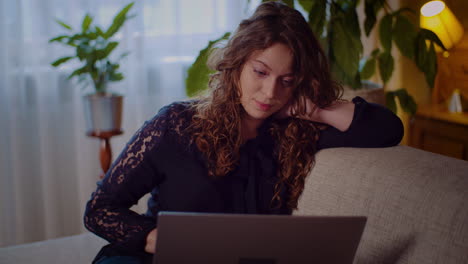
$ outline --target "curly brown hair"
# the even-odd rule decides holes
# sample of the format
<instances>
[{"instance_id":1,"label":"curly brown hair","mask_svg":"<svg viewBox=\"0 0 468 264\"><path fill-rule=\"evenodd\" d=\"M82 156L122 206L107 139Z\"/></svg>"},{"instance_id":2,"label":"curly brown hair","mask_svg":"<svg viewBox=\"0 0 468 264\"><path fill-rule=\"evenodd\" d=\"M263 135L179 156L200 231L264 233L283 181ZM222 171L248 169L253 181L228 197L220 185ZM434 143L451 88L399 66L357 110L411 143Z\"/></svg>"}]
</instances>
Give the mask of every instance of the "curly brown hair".
<instances>
[{"instance_id":1,"label":"curly brown hair","mask_svg":"<svg viewBox=\"0 0 468 264\"><path fill-rule=\"evenodd\" d=\"M295 88L292 96L293 116L304 115L306 111L305 98L309 99L319 108L327 107L341 96L342 90L331 78L327 60L319 43L300 12L280 2L265 2L259 6L251 17L242 21L236 31L230 38L224 47L218 49L211 54L210 61L216 71L211 77L209 93L194 104L195 113L192 125L194 129L193 140L208 162L208 174L213 177L221 177L232 171L239 162L240 147L243 142L241 136L241 118L245 113L240 102L240 74L245 63L254 52L264 50L276 43L286 44L293 53L293 69L295 76ZM288 208L296 210L299 197L303 191L305 178L314 164L314 159L320 127L315 123L297 118L289 118L285 120L274 120L269 131L276 141L275 154L278 158L278 180L271 203L281 207L280 191L286 187L289 193Z\"/></svg>"}]
</instances>

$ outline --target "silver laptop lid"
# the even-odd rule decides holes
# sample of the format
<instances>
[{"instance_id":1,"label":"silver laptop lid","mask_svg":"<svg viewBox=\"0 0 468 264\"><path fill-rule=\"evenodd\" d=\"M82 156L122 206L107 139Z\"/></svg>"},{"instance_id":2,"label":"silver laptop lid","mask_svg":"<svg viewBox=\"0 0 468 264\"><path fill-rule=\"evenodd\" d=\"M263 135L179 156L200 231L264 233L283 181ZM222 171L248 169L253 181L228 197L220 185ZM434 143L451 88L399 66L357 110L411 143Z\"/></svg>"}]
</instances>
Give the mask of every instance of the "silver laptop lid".
<instances>
[{"instance_id":1,"label":"silver laptop lid","mask_svg":"<svg viewBox=\"0 0 468 264\"><path fill-rule=\"evenodd\" d=\"M331 216L305 216L261 215L217 214L167 212L160 212L158 216L158 233L155 258L153 264L184 263L263 264L339 263L341 264L352 263L366 222L366 217L358 216L335 217Z\"/></svg>"}]
</instances>

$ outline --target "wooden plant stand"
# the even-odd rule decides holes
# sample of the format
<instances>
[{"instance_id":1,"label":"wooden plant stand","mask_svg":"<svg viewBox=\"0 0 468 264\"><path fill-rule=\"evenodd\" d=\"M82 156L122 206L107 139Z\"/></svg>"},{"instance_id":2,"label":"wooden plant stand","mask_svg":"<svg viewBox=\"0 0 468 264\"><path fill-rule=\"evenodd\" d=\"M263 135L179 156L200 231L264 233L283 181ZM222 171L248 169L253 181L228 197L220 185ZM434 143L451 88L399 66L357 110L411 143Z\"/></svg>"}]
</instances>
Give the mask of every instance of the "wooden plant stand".
<instances>
[{"instance_id":1,"label":"wooden plant stand","mask_svg":"<svg viewBox=\"0 0 468 264\"><path fill-rule=\"evenodd\" d=\"M100 149L99 151L100 163L102 171L99 177L101 179L103 179L109 168L112 160L112 151L110 143L110 139L111 137L123 134L123 130L115 130L113 131L95 131L87 132L87 136L98 138L100 139Z\"/></svg>"}]
</instances>

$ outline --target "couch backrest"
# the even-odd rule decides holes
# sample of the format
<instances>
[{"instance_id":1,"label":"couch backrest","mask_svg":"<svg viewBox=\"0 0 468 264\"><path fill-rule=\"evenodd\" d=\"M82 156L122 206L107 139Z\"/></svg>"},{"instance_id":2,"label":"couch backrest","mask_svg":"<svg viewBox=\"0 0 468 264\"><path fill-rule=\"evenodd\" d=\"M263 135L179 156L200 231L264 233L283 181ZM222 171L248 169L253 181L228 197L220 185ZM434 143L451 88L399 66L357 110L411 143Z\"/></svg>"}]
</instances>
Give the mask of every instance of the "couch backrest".
<instances>
[{"instance_id":1,"label":"couch backrest","mask_svg":"<svg viewBox=\"0 0 468 264\"><path fill-rule=\"evenodd\" d=\"M316 156L316 164L306 181L305 189L299 201L298 210L293 214L300 215L363 215L369 218L354 263L466 263L468 256L468 162L404 146L397 147L372 149L340 148L321 150Z\"/></svg>"}]
</instances>

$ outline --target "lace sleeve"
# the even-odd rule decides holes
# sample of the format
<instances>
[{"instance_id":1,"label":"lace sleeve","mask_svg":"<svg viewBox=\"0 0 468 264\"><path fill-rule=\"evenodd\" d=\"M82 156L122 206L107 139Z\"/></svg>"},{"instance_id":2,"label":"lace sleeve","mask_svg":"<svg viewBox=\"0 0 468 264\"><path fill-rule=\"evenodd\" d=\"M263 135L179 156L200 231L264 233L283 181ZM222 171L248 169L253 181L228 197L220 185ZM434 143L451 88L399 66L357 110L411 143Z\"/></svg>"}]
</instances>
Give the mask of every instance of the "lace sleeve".
<instances>
[{"instance_id":1,"label":"lace sleeve","mask_svg":"<svg viewBox=\"0 0 468 264\"><path fill-rule=\"evenodd\" d=\"M152 152L157 150L166 133L168 116L171 111L169 107L165 107L151 120L146 122L135 134L111 167L102 181L98 182L97 190L92 195L87 204L84 218L84 222L87 229L117 246L130 250L143 251L146 240L146 234L156 226L155 220L149 216L140 215L129 209L132 205L136 204L141 197L150 191L157 183L159 177L157 169L151 161Z\"/></svg>"}]
</instances>

